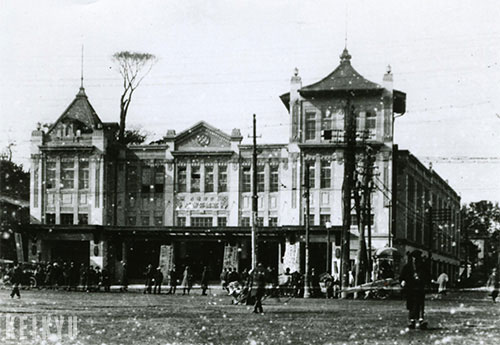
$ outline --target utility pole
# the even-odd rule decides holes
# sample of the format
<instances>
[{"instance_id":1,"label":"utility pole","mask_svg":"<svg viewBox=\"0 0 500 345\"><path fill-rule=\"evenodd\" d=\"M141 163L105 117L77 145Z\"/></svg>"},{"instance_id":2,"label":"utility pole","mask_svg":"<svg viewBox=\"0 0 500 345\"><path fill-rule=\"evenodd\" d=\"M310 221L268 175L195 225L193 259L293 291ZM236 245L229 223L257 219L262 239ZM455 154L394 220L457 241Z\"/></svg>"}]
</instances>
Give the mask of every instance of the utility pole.
<instances>
[{"instance_id":1,"label":"utility pole","mask_svg":"<svg viewBox=\"0 0 500 345\"><path fill-rule=\"evenodd\" d=\"M309 277L310 272L309 271L309 242L310 238L309 234L310 226L310 172L309 162L305 161L304 183L305 191L306 206L305 225L305 263L304 286L304 298L310 298Z\"/></svg>"},{"instance_id":2,"label":"utility pole","mask_svg":"<svg viewBox=\"0 0 500 345\"><path fill-rule=\"evenodd\" d=\"M372 151L371 147L367 146L366 148L364 186L364 218L367 225L368 241L367 259L368 273L368 277L371 277L372 267L373 267L372 260L372 249L371 226L371 196L373 181L373 158Z\"/></svg>"},{"instance_id":3,"label":"utility pole","mask_svg":"<svg viewBox=\"0 0 500 345\"><path fill-rule=\"evenodd\" d=\"M257 146L256 141L257 137L256 132L256 116L257 115L253 114L253 142L252 165L252 216L251 243L252 265L252 270L256 269L258 261L257 230L257 222L258 204L257 181Z\"/></svg>"},{"instance_id":4,"label":"utility pole","mask_svg":"<svg viewBox=\"0 0 500 345\"><path fill-rule=\"evenodd\" d=\"M353 176L355 165L356 128L356 120L349 96L347 99L344 120L345 141L346 145L344 152L344 177L342 190L343 198L343 224L341 250L341 278L342 298L347 298L348 294L345 290L349 285L350 257L350 247L351 205L351 199Z\"/></svg>"}]
</instances>

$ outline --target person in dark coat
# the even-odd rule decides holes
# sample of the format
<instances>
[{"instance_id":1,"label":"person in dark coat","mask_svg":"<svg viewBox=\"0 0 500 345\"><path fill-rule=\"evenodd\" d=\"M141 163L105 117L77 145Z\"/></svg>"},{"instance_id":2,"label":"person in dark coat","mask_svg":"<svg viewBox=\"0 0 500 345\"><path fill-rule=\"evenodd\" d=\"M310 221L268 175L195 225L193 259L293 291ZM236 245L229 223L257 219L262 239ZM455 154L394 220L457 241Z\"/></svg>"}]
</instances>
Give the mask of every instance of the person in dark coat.
<instances>
[{"instance_id":1,"label":"person in dark coat","mask_svg":"<svg viewBox=\"0 0 500 345\"><path fill-rule=\"evenodd\" d=\"M428 327L424 317L425 287L427 283L429 275L426 268L421 259L421 251L415 250L409 255L407 264L403 267L400 279L402 288L406 298L406 306L409 311L409 323L408 327L413 330L416 326L422 329Z\"/></svg>"},{"instance_id":2,"label":"person in dark coat","mask_svg":"<svg viewBox=\"0 0 500 345\"><path fill-rule=\"evenodd\" d=\"M102 271L101 282L102 280L102 285L104 289L105 292L110 292L110 275L108 270L105 266Z\"/></svg>"},{"instance_id":3,"label":"person in dark coat","mask_svg":"<svg viewBox=\"0 0 500 345\"><path fill-rule=\"evenodd\" d=\"M202 291L202 295L207 295L206 290L207 292L208 286L208 273L207 266L204 266L201 277L201 279L200 283Z\"/></svg>"},{"instance_id":4,"label":"person in dark coat","mask_svg":"<svg viewBox=\"0 0 500 345\"><path fill-rule=\"evenodd\" d=\"M128 291L128 267L125 261L122 264L122 286L121 291L126 292Z\"/></svg>"},{"instance_id":5,"label":"person in dark coat","mask_svg":"<svg viewBox=\"0 0 500 345\"><path fill-rule=\"evenodd\" d=\"M262 300L265 295L266 283L266 272L261 263L259 263L257 267L252 274L253 286L252 288L256 289L255 296L254 313L263 313Z\"/></svg>"},{"instance_id":6,"label":"person in dark coat","mask_svg":"<svg viewBox=\"0 0 500 345\"><path fill-rule=\"evenodd\" d=\"M154 272L153 268L151 264L149 264L146 269L145 275L146 279L145 286L144 294L147 293L151 294L152 290L153 283L154 277Z\"/></svg>"},{"instance_id":7,"label":"person in dark coat","mask_svg":"<svg viewBox=\"0 0 500 345\"><path fill-rule=\"evenodd\" d=\"M486 285L489 291L489 296L491 296L494 304L495 302L496 304L496 299L498 296L500 288L500 282L498 277L496 268L493 268L492 272L489 277Z\"/></svg>"},{"instance_id":8,"label":"person in dark coat","mask_svg":"<svg viewBox=\"0 0 500 345\"><path fill-rule=\"evenodd\" d=\"M156 294L158 290L158 294L161 294L161 286L163 282L164 276L161 270L161 267L158 267L156 270L154 278L154 284L153 293Z\"/></svg>"},{"instance_id":9,"label":"person in dark coat","mask_svg":"<svg viewBox=\"0 0 500 345\"><path fill-rule=\"evenodd\" d=\"M85 265L85 264L82 263L80 266L80 272L79 270L80 280L80 284L82 287L82 291L85 291L86 286L87 286L88 270Z\"/></svg>"},{"instance_id":10,"label":"person in dark coat","mask_svg":"<svg viewBox=\"0 0 500 345\"><path fill-rule=\"evenodd\" d=\"M16 296L20 299L21 298L20 293L20 285L22 281L23 277L23 271L20 265L16 264L12 270L11 276L12 290L10 296L11 298L15 298L13 297Z\"/></svg>"},{"instance_id":11,"label":"person in dark coat","mask_svg":"<svg viewBox=\"0 0 500 345\"><path fill-rule=\"evenodd\" d=\"M71 262L71 263L68 269L68 291L71 291L73 288L76 292L77 289L78 281L78 270L74 262Z\"/></svg>"},{"instance_id":12,"label":"person in dark coat","mask_svg":"<svg viewBox=\"0 0 500 345\"><path fill-rule=\"evenodd\" d=\"M169 270L169 280L170 288L167 294L174 294L176 293L177 281L177 274L176 270L175 265Z\"/></svg>"}]
</instances>

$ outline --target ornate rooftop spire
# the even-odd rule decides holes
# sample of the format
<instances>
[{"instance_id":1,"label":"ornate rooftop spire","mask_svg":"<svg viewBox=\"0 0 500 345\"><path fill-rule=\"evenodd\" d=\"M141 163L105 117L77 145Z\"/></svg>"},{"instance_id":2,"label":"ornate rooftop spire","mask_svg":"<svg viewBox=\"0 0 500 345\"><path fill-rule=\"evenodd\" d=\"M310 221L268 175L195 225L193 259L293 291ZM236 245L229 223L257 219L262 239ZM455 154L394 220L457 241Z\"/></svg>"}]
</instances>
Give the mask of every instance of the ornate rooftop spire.
<instances>
[{"instance_id":1,"label":"ornate rooftop spire","mask_svg":"<svg viewBox=\"0 0 500 345\"><path fill-rule=\"evenodd\" d=\"M350 63L351 56L348 51L346 46L343 51L341 55L340 56L341 63Z\"/></svg>"}]
</instances>

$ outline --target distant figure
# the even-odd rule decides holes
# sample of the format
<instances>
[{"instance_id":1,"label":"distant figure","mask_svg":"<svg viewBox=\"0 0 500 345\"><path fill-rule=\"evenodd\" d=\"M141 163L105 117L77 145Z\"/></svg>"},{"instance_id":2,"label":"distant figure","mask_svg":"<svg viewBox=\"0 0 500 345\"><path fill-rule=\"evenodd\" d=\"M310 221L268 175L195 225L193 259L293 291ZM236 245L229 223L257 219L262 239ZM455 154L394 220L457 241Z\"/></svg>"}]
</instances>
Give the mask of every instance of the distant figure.
<instances>
[{"instance_id":1,"label":"distant figure","mask_svg":"<svg viewBox=\"0 0 500 345\"><path fill-rule=\"evenodd\" d=\"M153 268L151 264L149 264L146 269L145 274L145 278L146 278L144 294L146 293L151 294L152 290L153 281L154 277L154 272Z\"/></svg>"},{"instance_id":2,"label":"distant figure","mask_svg":"<svg viewBox=\"0 0 500 345\"><path fill-rule=\"evenodd\" d=\"M437 279L436 282L438 285L438 294L441 295L446 295L447 291L447 283L449 280L449 278L447 274L443 272L443 273L440 274Z\"/></svg>"},{"instance_id":3,"label":"distant figure","mask_svg":"<svg viewBox=\"0 0 500 345\"><path fill-rule=\"evenodd\" d=\"M263 313L262 299L265 295L266 281L266 273L261 263L259 263L256 269L252 273L253 282L253 286L256 290L255 296L254 313Z\"/></svg>"},{"instance_id":4,"label":"distant figure","mask_svg":"<svg viewBox=\"0 0 500 345\"><path fill-rule=\"evenodd\" d=\"M208 273L207 266L204 266L201 277L201 279L200 283L202 291L202 295L207 295L206 290L207 292L208 286Z\"/></svg>"},{"instance_id":5,"label":"distant figure","mask_svg":"<svg viewBox=\"0 0 500 345\"><path fill-rule=\"evenodd\" d=\"M122 264L122 286L121 291L126 292L128 291L128 267L125 261Z\"/></svg>"},{"instance_id":6,"label":"distant figure","mask_svg":"<svg viewBox=\"0 0 500 345\"><path fill-rule=\"evenodd\" d=\"M186 266L185 270L184 270L182 283L183 289L183 295L185 295L187 291L188 296L192 287L192 274L189 266Z\"/></svg>"},{"instance_id":7,"label":"distant figure","mask_svg":"<svg viewBox=\"0 0 500 345\"><path fill-rule=\"evenodd\" d=\"M223 290L227 290L227 280L228 272L226 268L223 268L220 275L221 286Z\"/></svg>"},{"instance_id":8,"label":"distant figure","mask_svg":"<svg viewBox=\"0 0 500 345\"><path fill-rule=\"evenodd\" d=\"M496 303L496 299L499 293L500 287L500 283L497 275L497 271L496 268L494 268L488 279L487 284L486 284L489 291L489 295L492 297L493 303Z\"/></svg>"},{"instance_id":9,"label":"distant figure","mask_svg":"<svg viewBox=\"0 0 500 345\"><path fill-rule=\"evenodd\" d=\"M421 252L415 249L408 257L408 263L403 267L400 279L404 294L406 295L406 306L409 311L409 328L413 330L416 326L421 329L424 329L428 326L424 319L425 288L428 277L428 273L421 259Z\"/></svg>"},{"instance_id":10,"label":"distant figure","mask_svg":"<svg viewBox=\"0 0 500 345\"><path fill-rule=\"evenodd\" d=\"M17 296L19 300L21 298L20 293L20 287L22 280L23 272L21 266L17 263L12 270L11 272L11 276L12 290L10 296L12 298L14 298L14 296Z\"/></svg>"},{"instance_id":11,"label":"distant figure","mask_svg":"<svg viewBox=\"0 0 500 345\"><path fill-rule=\"evenodd\" d=\"M158 290L158 294L161 294L161 287L164 277L162 272L161 271L161 267L158 267L155 273L154 278L154 284L153 293L156 294L157 292Z\"/></svg>"},{"instance_id":12,"label":"distant figure","mask_svg":"<svg viewBox=\"0 0 500 345\"><path fill-rule=\"evenodd\" d=\"M169 270L169 280L170 288L167 294L174 294L176 293L177 281L177 274L175 266L171 266L173 267Z\"/></svg>"}]
</instances>

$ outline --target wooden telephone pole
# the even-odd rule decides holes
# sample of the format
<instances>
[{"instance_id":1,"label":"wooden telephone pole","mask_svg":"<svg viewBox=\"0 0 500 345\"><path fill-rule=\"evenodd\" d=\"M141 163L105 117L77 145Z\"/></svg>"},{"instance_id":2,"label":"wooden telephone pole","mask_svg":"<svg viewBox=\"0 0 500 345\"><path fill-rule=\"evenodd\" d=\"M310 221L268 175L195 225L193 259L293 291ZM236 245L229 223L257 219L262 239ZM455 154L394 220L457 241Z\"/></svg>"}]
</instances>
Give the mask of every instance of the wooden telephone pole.
<instances>
[{"instance_id":1,"label":"wooden telephone pole","mask_svg":"<svg viewBox=\"0 0 500 345\"><path fill-rule=\"evenodd\" d=\"M353 176L355 168L356 125L356 121L354 113L354 108L351 104L350 98L347 98L344 120L345 141L346 145L344 152L344 175L342 191L343 221L341 248L341 278L342 298L347 298L348 294L345 290L349 285L350 259L350 238L351 216L351 201L353 180Z\"/></svg>"},{"instance_id":2,"label":"wooden telephone pole","mask_svg":"<svg viewBox=\"0 0 500 345\"><path fill-rule=\"evenodd\" d=\"M254 113L253 118L253 141L252 164L252 210L251 237L251 248L252 266L252 270L256 269L258 262L257 230L258 199L257 186L257 146L256 141L257 137L256 132L256 116Z\"/></svg>"}]
</instances>

